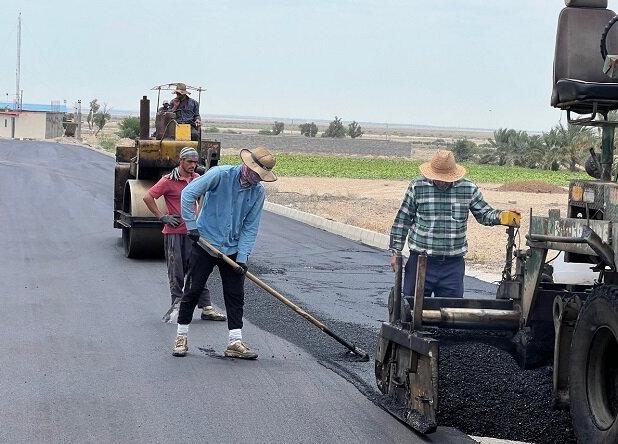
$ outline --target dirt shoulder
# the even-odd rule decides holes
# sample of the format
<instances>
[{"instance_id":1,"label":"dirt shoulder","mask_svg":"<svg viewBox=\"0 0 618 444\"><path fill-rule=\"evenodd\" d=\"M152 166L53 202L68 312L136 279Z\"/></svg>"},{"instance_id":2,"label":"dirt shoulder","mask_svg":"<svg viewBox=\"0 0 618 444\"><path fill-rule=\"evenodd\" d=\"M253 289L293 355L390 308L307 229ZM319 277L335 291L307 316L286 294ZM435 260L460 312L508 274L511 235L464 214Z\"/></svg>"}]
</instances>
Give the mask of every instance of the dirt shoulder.
<instances>
[{"instance_id":1,"label":"dirt shoulder","mask_svg":"<svg viewBox=\"0 0 618 444\"><path fill-rule=\"evenodd\" d=\"M395 215L398 210L409 182L404 181L302 177L281 177L277 182L267 185L269 201L321 216L329 219L382 233L388 234ZM521 210L524 214L520 236L523 244L523 234L527 233L530 207L535 215L547 215L549 208L557 208L566 213L567 192L554 189L552 193L539 193L497 190L503 184L478 184L485 198L494 208L507 209L511 208ZM466 257L468 264L478 270L496 274L500 272L504 264L506 236L505 228L500 226L488 227L480 225L472 216L468 226L469 251Z\"/></svg>"}]
</instances>

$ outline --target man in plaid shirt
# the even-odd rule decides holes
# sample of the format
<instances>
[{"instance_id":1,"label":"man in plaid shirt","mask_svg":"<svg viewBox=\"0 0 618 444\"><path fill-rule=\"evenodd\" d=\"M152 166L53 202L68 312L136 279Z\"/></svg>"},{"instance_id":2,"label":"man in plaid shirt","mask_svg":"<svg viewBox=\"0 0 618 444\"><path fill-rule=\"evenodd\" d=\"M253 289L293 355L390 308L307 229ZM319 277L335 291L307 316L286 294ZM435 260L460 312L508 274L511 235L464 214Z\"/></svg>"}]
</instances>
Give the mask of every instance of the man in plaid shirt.
<instances>
[{"instance_id":1,"label":"man in plaid shirt","mask_svg":"<svg viewBox=\"0 0 618 444\"><path fill-rule=\"evenodd\" d=\"M404 296L413 296L416 278L417 259L419 254L425 252L428 256L425 287L425 295L430 297L432 293L437 297L463 297L463 283L465 272L464 256L467 251L466 231L469 211L482 225L506 225L519 226L520 214L515 210L504 211L493 209L484 199L477 185L463 178L466 172L465 168L456 163L452 152L439 150L430 162L423 163L420 167L422 177L411 181L400 209L397 214L390 234L391 266L395 268L395 257L400 255L407 237L410 250L410 257L406 264L403 291Z\"/></svg>"}]
</instances>

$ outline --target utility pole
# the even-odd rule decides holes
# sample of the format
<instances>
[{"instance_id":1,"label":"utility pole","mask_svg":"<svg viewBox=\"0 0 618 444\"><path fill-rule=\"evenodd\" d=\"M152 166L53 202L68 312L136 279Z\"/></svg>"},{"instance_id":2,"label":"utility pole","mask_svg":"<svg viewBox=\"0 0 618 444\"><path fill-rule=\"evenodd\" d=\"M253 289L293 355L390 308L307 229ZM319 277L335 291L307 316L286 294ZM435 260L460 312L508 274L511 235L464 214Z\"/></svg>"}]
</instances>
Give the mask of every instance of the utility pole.
<instances>
[{"instance_id":1,"label":"utility pole","mask_svg":"<svg viewBox=\"0 0 618 444\"><path fill-rule=\"evenodd\" d=\"M17 45L17 53L16 76L16 109L21 107L21 99L23 94L20 89L20 71L21 49L21 11L18 16L18 22Z\"/></svg>"},{"instance_id":2,"label":"utility pole","mask_svg":"<svg viewBox=\"0 0 618 444\"><path fill-rule=\"evenodd\" d=\"M76 136L77 140L81 141L81 129L82 123L81 104L81 100L78 100L77 120L77 129Z\"/></svg>"}]
</instances>

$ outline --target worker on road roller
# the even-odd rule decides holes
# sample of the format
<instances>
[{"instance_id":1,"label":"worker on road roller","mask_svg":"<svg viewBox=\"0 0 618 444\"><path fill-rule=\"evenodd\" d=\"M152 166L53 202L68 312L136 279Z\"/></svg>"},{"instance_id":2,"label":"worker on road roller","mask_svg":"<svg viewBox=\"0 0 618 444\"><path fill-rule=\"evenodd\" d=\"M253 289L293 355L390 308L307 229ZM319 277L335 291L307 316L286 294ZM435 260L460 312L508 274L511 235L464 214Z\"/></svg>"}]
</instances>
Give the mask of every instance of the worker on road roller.
<instances>
[{"instance_id":1,"label":"worker on road roller","mask_svg":"<svg viewBox=\"0 0 618 444\"><path fill-rule=\"evenodd\" d=\"M168 273L172 306L179 306L186 274L189 268L189 260L192 242L187 236L187 227L180 216L181 198L181 192L189 183L200 176L195 171L198 160L198 153L194 148L186 147L179 152L179 165L172 170L169 174L165 175L144 194L143 200L148 208L157 218L163 222L164 250ZM226 320L225 316L214 309L211 303L210 292L204 285L199 297L198 308L202 308L201 318L205 320L220 321ZM168 213L162 213L158 207L155 200L163 195Z\"/></svg>"},{"instance_id":2,"label":"worker on road roller","mask_svg":"<svg viewBox=\"0 0 618 444\"><path fill-rule=\"evenodd\" d=\"M391 267L395 270L397 262L397 256L401 255L407 237L410 250L410 255L405 267L403 294L407 297L414 295L416 280L417 261L419 254L427 253L427 266L424 291L424 296L462 298L464 291L463 283L465 272L464 256L467 251L466 231L469 211L483 225L502 225L519 227L521 215L517 210L504 211L493 209L484 199L477 185L464 178L467 169L456 163L453 152L439 149L430 162L422 163L419 169L423 177L413 179L409 185L402 204L395 218L390 234Z\"/></svg>"},{"instance_id":3,"label":"worker on road roller","mask_svg":"<svg viewBox=\"0 0 618 444\"><path fill-rule=\"evenodd\" d=\"M182 215L188 230L188 236L195 241L191 253L190 265L179 310L177 334L173 351L173 356L185 356L188 349L187 335L192 316L200 294L215 266L219 267L228 321L228 345L224 356L246 359L256 359L257 355L242 340L244 297L244 272L247 268L246 264L255 242L265 199L265 190L260 181L275 182L276 177L272 170L275 165L275 157L265 148L259 147L252 151L243 148L240 153L243 164L235 166L217 166L210 169L202 176L191 182L181 193ZM234 268L213 252L207 252L197 243L201 237L240 266ZM200 198L204 199L202 210L196 219L195 204Z\"/></svg>"},{"instance_id":4,"label":"worker on road roller","mask_svg":"<svg viewBox=\"0 0 618 444\"><path fill-rule=\"evenodd\" d=\"M201 126L201 119L199 111L199 103L195 100L189 97L190 91L188 91L186 85L182 83L178 83L174 92L176 96L171 102L171 111L176 114L176 123L181 124L191 124L191 140L197 141L199 138L199 133Z\"/></svg>"}]
</instances>

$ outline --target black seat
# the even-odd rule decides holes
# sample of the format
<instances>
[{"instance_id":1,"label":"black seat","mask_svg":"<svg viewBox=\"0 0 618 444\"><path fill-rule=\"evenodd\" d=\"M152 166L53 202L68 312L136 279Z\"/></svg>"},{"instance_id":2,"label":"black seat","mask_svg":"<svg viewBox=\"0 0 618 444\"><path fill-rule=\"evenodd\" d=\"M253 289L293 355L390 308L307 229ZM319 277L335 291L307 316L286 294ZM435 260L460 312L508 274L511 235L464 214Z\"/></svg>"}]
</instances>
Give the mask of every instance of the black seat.
<instances>
[{"instance_id":1,"label":"black seat","mask_svg":"<svg viewBox=\"0 0 618 444\"><path fill-rule=\"evenodd\" d=\"M581 114L591 114L598 112L604 115L610 110L618 109L618 83L613 79L605 75L603 71L604 60L600 50L600 43L603 32L615 13L607 8L607 0L565 0L567 7L561 11L558 22L554 62L554 84L551 100L551 106ZM618 52L618 32L613 28L607 36L607 47L612 54Z\"/></svg>"},{"instance_id":2,"label":"black seat","mask_svg":"<svg viewBox=\"0 0 618 444\"><path fill-rule=\"evenodd\" d=\"M597 111L603 114L611 110L618 109L618 83L611 83L589 82L572 79L560 79L554 87L552 97L552 105L557 108L568 109L579 114L587 114L591 113L595 102L597 102Z\"/></svg>"}]
</instances>

